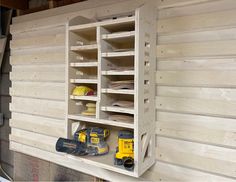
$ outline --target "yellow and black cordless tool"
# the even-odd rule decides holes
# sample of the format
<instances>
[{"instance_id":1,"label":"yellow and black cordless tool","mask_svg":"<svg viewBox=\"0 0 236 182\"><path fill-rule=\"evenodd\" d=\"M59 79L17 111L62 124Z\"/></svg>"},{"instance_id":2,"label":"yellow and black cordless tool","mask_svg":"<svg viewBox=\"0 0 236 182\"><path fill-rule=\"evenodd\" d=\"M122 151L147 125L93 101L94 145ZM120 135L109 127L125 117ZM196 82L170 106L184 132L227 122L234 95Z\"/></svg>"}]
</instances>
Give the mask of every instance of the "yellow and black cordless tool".
<instances>
[{"instance_id":1,"label":"yellow and black cordless tool","mask_svg":"<svg viewBox=\"0 0 236 182\"><path fill-rule=\"evenodd\" d=\"M118 136L118 147L116 148L116 152L114 160L114 164L120 166L122 166L123 165L126 170L132 171L134 168L134 137L133 132L129 131L119 131Z\"/></svg>"}]
</instances>

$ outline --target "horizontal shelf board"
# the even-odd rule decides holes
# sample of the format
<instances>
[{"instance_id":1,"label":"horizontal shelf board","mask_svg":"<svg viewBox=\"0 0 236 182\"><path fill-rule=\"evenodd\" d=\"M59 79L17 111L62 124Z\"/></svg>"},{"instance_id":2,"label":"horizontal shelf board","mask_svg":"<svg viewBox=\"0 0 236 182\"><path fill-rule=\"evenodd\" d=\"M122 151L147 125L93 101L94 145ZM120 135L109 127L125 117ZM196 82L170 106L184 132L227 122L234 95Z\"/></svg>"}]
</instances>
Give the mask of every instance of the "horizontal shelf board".
<instances>
[{"instance_id":1,"label":"horizontal shelf board","mask_svg":"<svg viewBox=\"0 0 236 182\"><path fill-rule=\"evenodd\" d=\"M96 79L70 79L70 83L84 83L93 84L97 84L98 82L98 80Z\"/></svg>"},{"instance_id":2,"label":"horizontal shelf board","mask_svg":"<svg viewBox=\"0 0 236 182\"><path fill-rule=\"evenodd\" d=\"M135 74L134 70L127 70L123 71L115 70L110 70L108 71L102 71L102 75L134 75Z\"/></svg>"},{"instance_id":3,"label":"horizontal shelf board","mask_svg":"<svg viewBox=\"0 0 236 182\"><path fill-rule=\"evenodd\" d=\"M84 31L94 29L96 28L96 26L113 25L125 23L133 22L135 21L135 17L133 16L131 17L129 17L119 18L115 20L114 19L98 22L90 23L81 25L77 25L71 26L69 28L70 31L76 31L76 32L80 31Z\"/></svg>"},{"instance_id":4,"label":"horizontal shelf board","mask_svg":"<svg viewBox=\"0 0 236 182\"><path fill-rule=\"evenodd\" d=\"M90 44L92 45L88 45L76 46L71 46L70 50L73 51L85 51L83 52L89 51L93 51L97 50L98 47L97 44Z\"/></svg>"},{"instance_id":5,"label":"horizontal shelf board","mask_svg":"<svg viewBox=\"0 0 236 182\"><path fill-rule=\"evenodd\" d=\"M110 170L123 174L133 176L135 176L135 173L132 171L128 171L121 167L117 166L114 165L114 157L115 151L109 151L109 153L105 155L97 156L83 156L79 157L71 155L66 154L68 157L69 158L76 160L78 160L78 163L84 163L96 166L97 167L103 168L109 170Z\"/></svg>"},{"instance_id":6,"label":"horizontal shelf board","mask_svg":"<svg viewBox=\"0 0 236 182\"><path fill-rule=\"evenodd\" d=\"M85 116L78 114L76 115L68 115L68 119L76 120L81 121L89 122L93 123L97 123L107 125L120 127L124 128L128 128L132 129L134 128L134 124L133 123L123 122L109 120L103 119L96 119L95 117Z\"/></svg>"},{"instance_id":7,"label":"horizontal shelf board","mask_svg":"<svg viewBox=\"0 0 236 182\"><path fill-rule=\"evenodd\" d=\"M74 62L69 64L71 65L69 66L74 67L97 67L98 66L98 62Z\"/></svg>"},{"instance_id":8,"label":"horizontal shelf board","mask_svg":"<svg viewBox=\"0 0 236 182\"><path fill-rule=\"evenodd\" d=\"M78 25L74 25L69 27L69 30L73 32L79 32L77 33L82 32L95 31L96 33L96 24L98 23L89 23L91 24Z\"/></svg>"},{"instance_id":9,"label":"horizontal shelf board","mask_svg":"<svg viewBox=\"0 0 236 182\"><path fill-rule=\"evenodd\" d=\"M102 53L102 57L121 57L134 56L135 55L135 51L126 51L122 52L110 52Z\"/></svg>"},{"instance_id":10,"label":"horizontal shelf board","mask_svg":"<svg viewBox=\"0 0 236 182\"><path fill-rule=\"evenodd\" d=\"M114 106L105 106L101 107L101 110L104 111L114 112L123 113L130 114L134 114L134 109L132 108L116 107Z\"/></svg>"},{"instance_id":11,"label":"horizontal shelf board","mask_svg":"<svg viewBox=\"0 0 236 182\"><path fill-rule=\"evenodd\" d=\"M84 100L93 101L97 101L98 99L98 97L96 96L76 96L70 95L70 99L77 100Z\"/></svg>"},{"instance_id":12,"label":"horizontal shelf board","mask_svg":"<svg viewBox=\"0 0 236 182\"><path fill-rule=\"evenodd\" d=\"M110 93L119 94L123 94L134 95L134 90L122 89L117 90L113 89L102 89L102 93Z\"/></svg>"},{"instance_id":13,"label":"horizontal shelf board","mask_svg":"<svg viewBox=\"0 0 236 182\"><path fill-rule=\"evenodd\" d=\"M128 40L130 39L134 39L135 33L135 31L129 31L127 32L119 32L110 34L106 34L102 35L102 39L105 40L111 40L120 39L118 40L122 41L129 39Z\"/></svg>"}]
</instances>

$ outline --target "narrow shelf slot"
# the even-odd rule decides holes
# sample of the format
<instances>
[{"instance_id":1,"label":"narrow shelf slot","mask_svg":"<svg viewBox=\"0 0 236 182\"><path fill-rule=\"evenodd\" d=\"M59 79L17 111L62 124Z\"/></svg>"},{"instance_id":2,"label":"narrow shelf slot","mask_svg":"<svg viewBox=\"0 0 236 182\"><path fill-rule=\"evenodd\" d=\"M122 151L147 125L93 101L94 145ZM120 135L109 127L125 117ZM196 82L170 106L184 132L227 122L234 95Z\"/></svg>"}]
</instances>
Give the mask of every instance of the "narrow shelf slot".
<instances>
[{"instance_id":1,"label":"narrow shelf slot","mask_svg":"<svg viewBox=\"0 0 236 182\"><path fill-rule=\"evenodd\" d=\"M77 100L82 100L93 101L97 101L98 100L97 96L78 96L70 95L70 99Z\"/></svg>"},{"instance_id":2,"label":"narrow shelf slot","mask_svg":"<svg viewBox=\"0 0 236 182\"><path fill-rule=\"evenodd\" d=\"M79 67L77 68L82 67L97 67L98 66L98 62L74 62L70 63L70 66L73 67Z\"/></svg>"},{"instance_id":3,"label":"narrow shelf slot","mask_svg":"<svg viewBox=\"0 0 236 182\"><path fill-rule=\"evenodd\" d=\"M84 83L93 84L97 84L98 82L98 80L96 79L70 79L70 83Z\"/></svg>"},{"instance_id":4,"label":"narrow shelf slot","mask_svg":"<svg viewBox=\"0 0 236 182\"><path fill-rule=\"evenodd\" d=\"M112 89L105 88L101 89L102 93L106 93L117 94L123 94L134 95L134 90L122 89L117 89L119 90L113 89Z\"/></svg>"},{"instance_id":5,"label":"narrow shelf slot","mask_svg":"<svg viewBox=\"0 0 236 182\"><path fill-rule=\"evenodd\" d=\"M102 75L134 75L135 74L134 70L126 70L122 71L114 70L110 70L108 71L102 71Z\"/></svg>"},{"instance_id":6,"label":"narrow shelf slot","mask_svg":"<svg viewBox=\"0 0 236 182\"><path fill-rule=\"evenodd\" d=\"M135 51L125 51L121 52L108 52L102 53L102 57L121 57L134 56L135 55Z\"/></svg>"},{"instance_id":7,"label":"narrow shelf slot","mask_svg":"<svg viewBox=\"0 0 236 182\"><path fill-rule=\"evenodd\" d=\"M125 108L121 107L109 106L105 106L101 107L101 110L104 111L115 112L129 114L134 114L134 109L132 108Z\"/></svg>"}]
</instances>

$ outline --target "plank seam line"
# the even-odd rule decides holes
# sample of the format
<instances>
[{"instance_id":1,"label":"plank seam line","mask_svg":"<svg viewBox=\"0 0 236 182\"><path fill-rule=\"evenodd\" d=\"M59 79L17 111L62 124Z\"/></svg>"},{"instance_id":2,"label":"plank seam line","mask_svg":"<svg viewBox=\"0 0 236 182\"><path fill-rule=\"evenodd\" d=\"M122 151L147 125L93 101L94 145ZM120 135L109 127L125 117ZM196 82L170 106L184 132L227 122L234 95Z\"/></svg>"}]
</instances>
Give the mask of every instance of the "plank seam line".
<instances>
[{"instance_id":1,"label":"plank seam line","mask_svg":"<svg viewBox=\"0 0 236 182\"><path fill-rule=\"evenodd\" d=\"M235 177L229 176L219 173L215 173L210 171L204 170L198 168L194 168L189 166L177 164L169 162L162 160L157 159L157 161L168 164L181 167L188 169L189 169L205 173L207 173L221 177L219 176L224 177L231 179L236 179Z\"/></svg>"},{"instance_id":2,"label":"plank seam line","mask_svg":"<svg viewBox=\"0 0 236 182\"><path fill-rule=\"evenodd\" d=\"M24 98L35 99L43 100L56 101L63 101L61 102L65 101L65 98L61 99L52 99L48 97L44 97L34 96L21 95L17 94L11 94L11 96L16 97Z\"/></svg>"},{"instance_id":3,"label":"plank seam line","mask_svg":"<svg viewBox=\"0 0 236 182\"><path fill-rule=\"evenodd\" d=\"M216 0L209 0L211 1L207 0L198 0L196 1L189 1L191 2L186 4L186 2L172 5L171 4L169 5L161 5L157 6L158 8L158 10L172 9L180 7L185 7L199 4L203 4L211 2Z\"/></svg>"},{"instance_id":4,"label":"plank seam line","mask_svg":"<svg viewBox=\"0 0 236 182\"><path fill-rule=\"evenodd\" d=\"M54 51L58 49L62 49L65 50L66 46L64 45L65 46L61 45L57 45L59 46L46 46L31 48L24 48L14 49L10 49L12 50L11 54L12 53L10 57L13 56L19 56L15 54L18 53L20 53L26 51L35 51L37 53L41 51L45 51L49 52L50 51ZM28 54L19 54L22 55L30 55ZM41 50L38 50L39 49Z\"/></svg>"},{"instance_id":5,"label":"plank seam line","mask_svg":"<svg viewBox=\"0 0 236 182\"><path fill-rule=\"evenodd\" d=\"M229 86L223 85L218 85L214 84L214 85L197 84L193 85L187 84L174 84L176 85L170 84L160 83L156 83L157 87L160 86L176 87L181 87L196 88L212 88L227 89L235 89L236 87L236 85L232 86L233 85ZM180 72L183 70L178 71ZM198 72L197 69L196 72ZM158 96L157 94L156 96Z\"/></svg>"},{"instance_id":6,"label":"plank seam line","mask_svg":"<svg viewBox=\"0 0 236 182\"><path fill-rule=\"evenodd\" d=\"M213 114L199 113L200 112L196 113L190 112L179 111L164 109L158 109L157 107L157 111L167 112L181 114L189 114L193 115L206 116L221 118L236 119L236 115L235 117L229 116L228 116Z\"/></svg>"},{"instance_id":7,"label":"plank seam line","mask_svg":"<svg viewBox=\"0 0 236 182\"><path fill-rule=\"evenodd\" d=\"M16 113L29 115L42 117L52 119L64 120L65 118L52 117L39 114L34 114L29 112L29 113L21 111L13 110L9 110L13 113ZM12 118L7 118L10 119Z\"/></svg>"},{"instance_id":8,"label":"plank seam line","mask_svg":"<svg viewBox=\"0 0 236 182\"><path fill-rule=\"evenodd\" d=\"M12 29L11 34L14 35L25 33L36 31L39 31L47 29L52 29L50 28L54 29L52 28L57 27L63 26L62 27L64 26L65 28L66 22L60 22L62 23L58 23L51 25L46 25L38 27L32 27L28 29L24 30L20 30L14 31L14 28L13 27L19 23L15 24L12 24L10 28ZM26 22L22 22L18 24L25 23L26 23ZM31 22L33 22L32 20ZM28 21L27 23L29 23Z\"/></svg>"},{"instance_id":9,"label":"plank seam line","mask_svg":"<svg viewBox=\"0 0 236 182\"><path fill-rule=\"evenodd\" d=\"M218 145L213 143L207 142L203 142L199 140L193 140L176 137L173 137L165 135L157 134L156 132L156 136L159 137L171 139L183 141L193 143L197 143L207 145L218 147L230 149L236 150L236 147L230 146L232 147L225 145ZM158 146L157 149L158 151Z\"/></svg>"},{"instance_id":10,"label":"plank seam line","mask_svg":"<svg viewBox=\"0 0 236 182\"><path fill-rule=\"evenodd\" d=\"M166 36L179 35L189 33L198 33L208 31L224 30L229 29L236 28L236 25L226 25L224 26L214 26L202 28L197 28L189 30L182 31L168 32L164 33L160 32L157 31L157 35L160 36ZM158 25L157 28L158 30Z\"/></svg>"}]
</instances>

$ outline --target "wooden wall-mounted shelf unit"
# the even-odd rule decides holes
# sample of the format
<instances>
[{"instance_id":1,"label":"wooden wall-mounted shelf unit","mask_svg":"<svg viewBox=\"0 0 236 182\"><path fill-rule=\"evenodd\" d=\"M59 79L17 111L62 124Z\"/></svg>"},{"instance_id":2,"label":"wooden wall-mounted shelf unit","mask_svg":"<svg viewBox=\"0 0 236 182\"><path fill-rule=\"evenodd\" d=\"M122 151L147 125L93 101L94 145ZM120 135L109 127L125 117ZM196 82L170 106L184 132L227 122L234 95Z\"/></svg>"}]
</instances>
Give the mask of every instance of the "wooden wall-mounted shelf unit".
<instances>
[{"instance_id":1,"label":"wooden wall-mounted shelf unit","mask_svg":"<svg viewBox=\"0 0 236 182\"><path fill-rule=\"evenodd\" d=\"M155 92L156 42L155 9L148 4L146 4L130 13L130 16L125 16L114 19L113 18L101 21L93 22L83 17L76 17L69 21L67 28L67 76L66 80L67 88L66 98L67 102L67 134L68 138L72 138L72 127L75 123L81 128L91 126L97 126L110 129L111 133L107 141L110 149L108 154L103 156L95 156L77 157L68 155L68 157L78 160L78 165L85 163L127 175L138 177L154 164L155 158ZM134 134L134 156L135 166L134 171L128 171L120 167L114 165L114 160L115 150L118 144L117 139L118 130L133 130ZM96 90L96 95L92 96L73 96L72 94L74 87L80 85L88 86ZM85 116L81 114L85 108L85 103L96 103L96 112L95 116ZM110 87L110 83L116 81L126 81L129 80L132 86L127 89L122 89ZM125 108L111 105L118 100L130 101L134 103L134 107ZM115 114L128 116L129 120L125 121L112 121L110 116Z\"/></svg>"}]
</instances>

